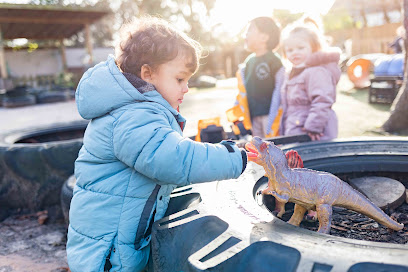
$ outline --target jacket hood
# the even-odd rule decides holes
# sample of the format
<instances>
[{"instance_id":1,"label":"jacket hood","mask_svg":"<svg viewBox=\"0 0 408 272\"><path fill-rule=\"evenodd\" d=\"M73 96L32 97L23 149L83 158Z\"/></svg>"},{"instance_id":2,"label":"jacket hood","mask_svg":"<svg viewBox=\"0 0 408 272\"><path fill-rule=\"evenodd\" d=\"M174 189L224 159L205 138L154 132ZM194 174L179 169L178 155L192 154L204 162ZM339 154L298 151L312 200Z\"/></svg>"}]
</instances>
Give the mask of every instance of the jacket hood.
<instances>
[{"instance_id":1,"label":"jacket hood","mask_svg":"<svg viewBox=\"0 0 408 272\"><path fill-rule=\"evenodd\" d=\"M131 103L147 101L155 102L164 106L176 116L179 114L176 110L172 108L168 102L155 90L150 91L143 93L134 87L119 70L112 55L109 55L107 61L98 64L92 68L88 69L79 82L76 92L76 101L79 114L85 119L91 119L102 116L114 110Z\"/></svg>"},{"instance_id":2,"label":"jacket hood","mask_svg":"<svg viewBox=\"0 0 408 272\"><path fill-rule=\"evenodd\" d=\"M310 56L308 58L306 61L306 67L322 66L326 68L331 74L333 79L336 83L339 81L341 74L341 69L340 69L338 64L340 59L340 52L341 52L339 48L330 48L330 50L326 51L319 51L314 53Z\"/></svg>"}]
</instances>

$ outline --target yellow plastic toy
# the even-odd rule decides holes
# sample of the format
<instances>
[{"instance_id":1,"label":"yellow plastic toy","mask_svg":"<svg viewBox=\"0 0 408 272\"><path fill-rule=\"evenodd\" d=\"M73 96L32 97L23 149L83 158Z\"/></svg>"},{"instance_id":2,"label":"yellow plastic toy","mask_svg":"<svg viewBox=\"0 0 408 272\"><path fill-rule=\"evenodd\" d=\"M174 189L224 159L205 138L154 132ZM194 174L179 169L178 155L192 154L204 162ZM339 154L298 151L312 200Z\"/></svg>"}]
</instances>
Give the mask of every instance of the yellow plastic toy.
<instances>
[{"instance_id":1,"label":"yellow plastic toy","mask_svg":"<svg viewBox=\"0 0 408 272\"><path fill-rule=\"evenodd\" d=\"M202 119L198 121L198 132L195 138L195 141L200 142L201 142L201 131L211 125L220 126L221 126L220 117L213 117L215 118Z\"/></svg>"}]
</instances>

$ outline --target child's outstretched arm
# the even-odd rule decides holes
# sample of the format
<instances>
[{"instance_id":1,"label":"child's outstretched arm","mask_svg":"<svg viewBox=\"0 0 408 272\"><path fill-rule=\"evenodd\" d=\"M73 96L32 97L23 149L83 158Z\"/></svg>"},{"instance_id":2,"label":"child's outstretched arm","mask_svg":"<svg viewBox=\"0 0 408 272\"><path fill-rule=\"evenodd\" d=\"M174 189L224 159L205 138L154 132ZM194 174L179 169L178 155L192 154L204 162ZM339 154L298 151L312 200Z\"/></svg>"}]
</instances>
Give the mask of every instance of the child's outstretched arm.
<instances>
[{"instance_id":1,"label":"child's outstretched arm","mask_svg":"<svg viewBox=\"0 0 408 272\"><path fill-rule=\"evenodd\" d=\"M278 113L279 108L280 104L280 94L281 88L283 84L285 75L285 68L281 67L275 75L275 86L271 100L271 103L269 112L267 125L266 130L266 134L270 134L272 125Z\"/></svg>"},{"instance_id":2,"label":"child's outstretched arm","mask_svg":"<svg viewBox=\"0 0 408 272\"><path fill-rule=\"evenodd\" d=\"M246 154L242 152L234 143L230 142L222 144L211 144L195 142L187 138L183 138L178 132L171 127L170 122L176 122L172 116L170 117L159 111L153 108L151 110L144 108L137 112L125 112L116 123L113 137L114 153L117 158L130 167L135 169L139 175L148 177L155 180L160 184L174 184L182 186L189 184L219 180L238 178L243 170L243 166L246 165Z\"/></svg>"}]
</instances>

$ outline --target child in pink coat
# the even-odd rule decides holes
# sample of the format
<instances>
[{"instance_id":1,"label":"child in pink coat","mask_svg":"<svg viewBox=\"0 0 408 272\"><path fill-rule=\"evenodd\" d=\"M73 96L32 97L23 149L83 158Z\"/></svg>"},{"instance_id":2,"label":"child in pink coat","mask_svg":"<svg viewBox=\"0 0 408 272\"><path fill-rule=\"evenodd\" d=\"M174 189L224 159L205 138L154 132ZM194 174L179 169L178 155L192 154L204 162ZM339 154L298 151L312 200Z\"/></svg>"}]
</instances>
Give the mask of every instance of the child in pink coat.
<instances>
[{"instance_id":1,"label":"child in pink coat","mask_svg":"<svg viewBox=\"0 0 408 272\"><path fill-rule=\"evenodd\" d=\"M283 49L286 57L292 64L292 68L286 77L281 90L281 104L284 112L282 120L281 131L282 135L291 135L307 133L313 141L318 140L329 140L337 137L338 131L338 122L336 114L331 108L336 99L336 86L342 73L338 65L340 53L335 51L323 51L323 41L316 29L307 25L301 25L290 29L282 40Z\"/></svg>"}]
</instances>

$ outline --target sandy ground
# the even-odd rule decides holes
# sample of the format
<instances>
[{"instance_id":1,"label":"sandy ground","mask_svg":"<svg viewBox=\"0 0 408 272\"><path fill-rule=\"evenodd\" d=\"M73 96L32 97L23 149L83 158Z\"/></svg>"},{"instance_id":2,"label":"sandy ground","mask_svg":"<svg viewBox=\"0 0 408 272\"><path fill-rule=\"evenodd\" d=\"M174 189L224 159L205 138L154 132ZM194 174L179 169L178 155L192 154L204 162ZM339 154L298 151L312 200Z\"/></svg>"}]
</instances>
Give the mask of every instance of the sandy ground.
<instances>
[{"instance_id":1,"label":"sandy ground","mask_svg":"<svg viewBox=\"0 0 408 272\"><path fill-rule=\"evenodd\" d=\"M36 214L29 215L10 217L0 223L0 272L31 272L44 271L61 272L68 271L65 248L66 240L66 227L64 223L60 223L40 224Z\"/></svg>"},{"instance_id":2,"label":"sandy ground","mask_svg":"<svg viewBox=\"0 0 408 272\"><path fill-rule=\"evenodd\" d=\"M65 250L66 236L66 229L64 223L40 224L36 215L9 218L0 223L0 272L31 271L67 271ZM377 135L371 131L380 126L389 116L389 105L374 105L368 104L368 90L352 90L352 85L344 75L338 87L337 103L333 106L339 118L339 137L349 137L366 135L370 136ZM186 95L185 100L181 107L181 111L187 122L184 135L191 136L197 133L197 120L220 116L225 130L231 130L224 112L233 105L237 91L236 87L236 79L230 79L219 82L217 88L205 90L192 90ZM74 101L37 105L21 108L10 109L0 108L0 134L24 128L42 126L58 122L65 122L81 120Z\"/></svg>"}]
</instances>

